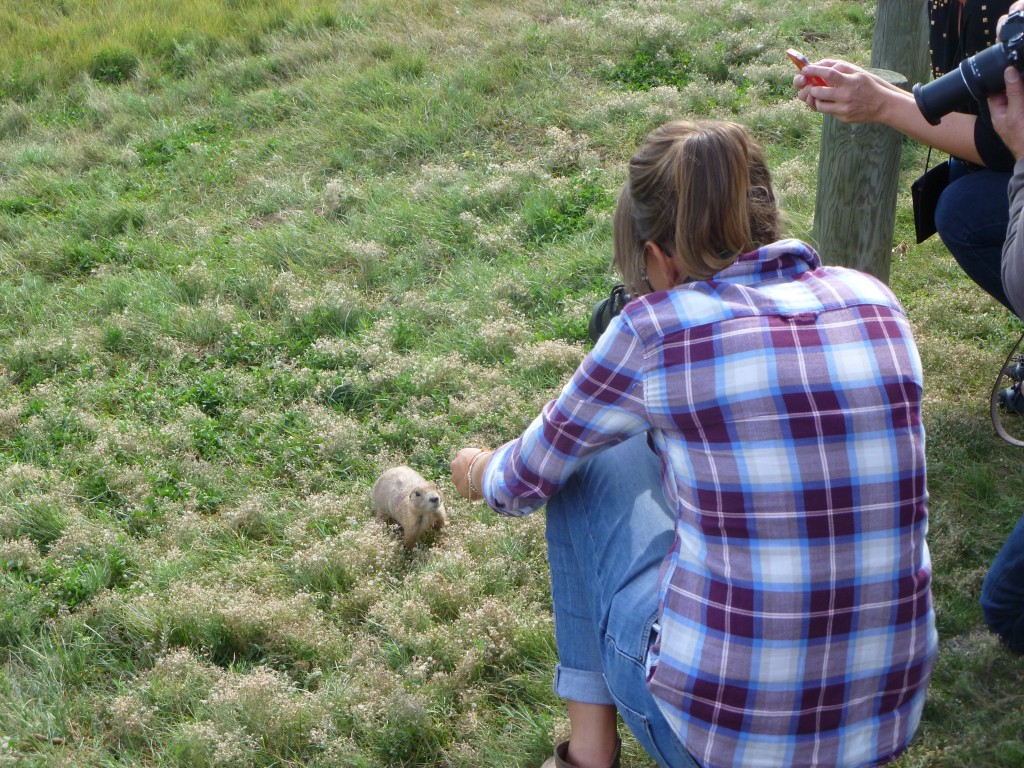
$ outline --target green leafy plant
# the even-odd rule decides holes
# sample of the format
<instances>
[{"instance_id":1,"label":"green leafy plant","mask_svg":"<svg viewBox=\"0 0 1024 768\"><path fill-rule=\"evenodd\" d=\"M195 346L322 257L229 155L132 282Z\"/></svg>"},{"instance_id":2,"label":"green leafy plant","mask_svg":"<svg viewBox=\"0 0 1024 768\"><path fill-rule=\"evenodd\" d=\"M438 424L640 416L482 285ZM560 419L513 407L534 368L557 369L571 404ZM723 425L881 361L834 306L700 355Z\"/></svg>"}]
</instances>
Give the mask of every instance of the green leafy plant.
<instances>
[{"instance_id":1,"label":"green leafy plant","mask_svg":"<svg viewBox=\"0 0 1024 768\"><path fill-rule=\"evenodd\" d=\"M96 52L89 63L88 72L95 79L100 82L113 85L125 82L135 75L140 63L138 56L132 51L122 48L103 48Z\"/></svg>"}]
</instances>

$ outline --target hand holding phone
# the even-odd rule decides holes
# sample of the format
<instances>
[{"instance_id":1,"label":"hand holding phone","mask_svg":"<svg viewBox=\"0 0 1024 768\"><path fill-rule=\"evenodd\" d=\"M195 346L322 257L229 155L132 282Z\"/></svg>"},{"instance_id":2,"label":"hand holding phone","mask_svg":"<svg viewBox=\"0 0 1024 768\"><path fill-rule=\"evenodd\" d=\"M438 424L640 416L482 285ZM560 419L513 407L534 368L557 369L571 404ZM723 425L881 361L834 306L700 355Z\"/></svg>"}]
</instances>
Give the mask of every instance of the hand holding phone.
<instances>
[{"instance_id":1,"label":"hand holding phone","mask_svg":"<svg viewBox=\"0 0 1024 768\"><path fill-rule=\"evenodd\" d=\"M786 54L793 62L798 69L802 72L803 68L809 63L805 56L797 50L791 48L786 50ZM809 85L824 86L828 85L826 81L820 77L807 75L805 77Z\"/></svg>"}]
</instances>

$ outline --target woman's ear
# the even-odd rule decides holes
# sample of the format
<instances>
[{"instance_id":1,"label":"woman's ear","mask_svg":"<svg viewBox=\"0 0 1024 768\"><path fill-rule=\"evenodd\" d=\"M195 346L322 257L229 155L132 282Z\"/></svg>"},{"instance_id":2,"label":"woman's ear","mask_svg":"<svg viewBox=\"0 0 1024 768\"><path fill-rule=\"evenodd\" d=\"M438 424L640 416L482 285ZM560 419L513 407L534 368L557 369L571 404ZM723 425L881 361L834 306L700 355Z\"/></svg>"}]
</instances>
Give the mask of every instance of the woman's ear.
<instances>
[{"instance_id":1,"label":"woman's ear","mask_svg":"<svg viewBox=\"0 0 1024 768\"><path fill-rule=\"evenodd\" d=\"M666 250L653 241L647 241L644 246L644 258L649 284L656 291L667 290L682 282L685 278L681 273L678 263Z\"/></svg>"}]
</instances>

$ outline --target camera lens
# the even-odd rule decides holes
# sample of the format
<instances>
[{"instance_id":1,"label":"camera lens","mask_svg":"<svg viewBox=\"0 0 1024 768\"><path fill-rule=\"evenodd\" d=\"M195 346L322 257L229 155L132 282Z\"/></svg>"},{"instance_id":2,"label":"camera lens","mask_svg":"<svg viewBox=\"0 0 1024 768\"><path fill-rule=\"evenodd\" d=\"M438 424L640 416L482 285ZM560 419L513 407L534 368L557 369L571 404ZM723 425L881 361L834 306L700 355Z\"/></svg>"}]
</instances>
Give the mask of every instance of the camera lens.
<instances>
[{"instance_id":1,"label":"camera lens","mask_svg":"<svg viewBox=\"0 0 1024 768\"><path fill-rule=\"evenodd\" d=\"M595 344L610 323L611 319L620 313L624 305L630 300L622 284L617 284L610 292L609 296L599 302L593 309L588 329L588 337Z\"/></svg>"},{"instance_id":2,"label":"camera lens","mask_svg":"<svg viewBox=\"0 0 1024 768\"><path fill-rule=\"evenodd\" d=\"M1005 47L1001 42L963 61L958 68L925 85L917 84L913 89L915 100L922 114L930 124L937 125L943 116L952 112L973 98L979 101L984 99L990 94L1004 90L1004 71L1009 62Z\"/></svg>"}]
</instances>

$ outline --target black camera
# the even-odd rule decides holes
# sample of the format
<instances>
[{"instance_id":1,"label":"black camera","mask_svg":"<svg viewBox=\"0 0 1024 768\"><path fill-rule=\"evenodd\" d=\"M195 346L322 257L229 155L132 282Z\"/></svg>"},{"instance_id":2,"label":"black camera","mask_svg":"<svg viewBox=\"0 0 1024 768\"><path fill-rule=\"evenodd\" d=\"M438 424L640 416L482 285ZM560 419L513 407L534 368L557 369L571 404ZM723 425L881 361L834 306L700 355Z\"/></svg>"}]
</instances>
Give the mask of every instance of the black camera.
<instances>
[{"instance_id":1,"label":"black camera","mask_svg":"<svg viewBox=\"0 0 1024 768\"><path fill-rule=\"evenodd\" d=\"M631 298L625 291L625 285L617 284L612 289L609 296L599 302L594 307L588 328L588 335L593 344L597 341L609 324L613 317L619 314L624 306Z\"/></svg>"},{"instance_id":2,"label":"black camera","mask_svg":"<svg viewBox=\"0 0 1024 768\"><path fill-rule=\"evenodd\" d=\"M927 84L917 84L912 88L915 100L922 114L930 124L937 125L943 116L954 111L972 97L979 102L991 94L1005 90L1004 73L1006 67L1011 65L1024 73L1024 12L1018 11L1008 16L1000 31L1000 42L962 61L958 68Z\"/></svg>"}]
</instances>

